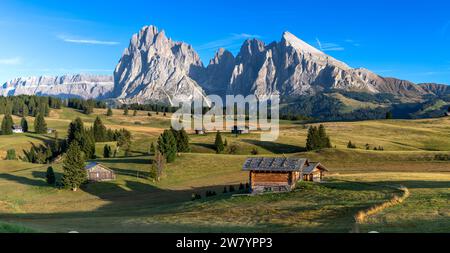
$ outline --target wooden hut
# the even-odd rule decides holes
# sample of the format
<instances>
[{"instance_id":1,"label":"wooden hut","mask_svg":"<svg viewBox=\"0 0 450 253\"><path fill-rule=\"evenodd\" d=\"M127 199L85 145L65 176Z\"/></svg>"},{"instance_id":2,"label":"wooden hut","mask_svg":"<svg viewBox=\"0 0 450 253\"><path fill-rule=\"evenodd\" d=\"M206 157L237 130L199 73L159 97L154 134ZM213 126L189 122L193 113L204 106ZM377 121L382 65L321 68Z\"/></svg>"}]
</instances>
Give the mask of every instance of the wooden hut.
<instances>
[{"instance_id":1,"label":"wooden hut","mask_svg":"<svg viewBox=\"0 0 450 253\"><path fill-rule=\"evenodd\" d=\"M298 181L304 180L318 182L323 179L323 173L328 170L319 163L310 163L306 158L248 158L243 166L243 171L249 171L249 179L251 188L251 192L255 194L269 192L285 192L293 190Z\"/></svg>"},{"instance_id":2,"label":"wooden hut","mask_svg":"<svg viewBox=\"0 0 450 253\"><path fill-rule=\"evenodd\" d=\"M94 162L92 162L85 167L87 173L88 181L94 182L98 182L115 180L116 178L114 171L101 164Z\"/></svg>"}]
</instances>

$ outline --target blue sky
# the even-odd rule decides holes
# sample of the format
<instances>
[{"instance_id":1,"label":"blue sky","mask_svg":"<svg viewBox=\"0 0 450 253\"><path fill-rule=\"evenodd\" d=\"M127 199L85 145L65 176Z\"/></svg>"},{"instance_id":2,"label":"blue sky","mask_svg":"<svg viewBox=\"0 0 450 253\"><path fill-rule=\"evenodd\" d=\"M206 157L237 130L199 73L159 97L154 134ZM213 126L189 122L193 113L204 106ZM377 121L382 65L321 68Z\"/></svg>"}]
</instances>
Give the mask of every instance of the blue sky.
<instances>
[{"instance_id":1,"label":"blue sky","mask_svg":"<svg viewBox=\"0 0 450 253\"><path fill-rule=\"evenodd\" d=\"M129 40L142 26L152 24L164 29L169 37L186 42L194 46L206 65L218 47L224 47L236 53L244 40L250 37L256 37L268 43L279 40L283 31L289 31L305 41L353 67L365 67L384 76L391 76L418 82L436 82L450 84L450 3L441 0L353 1L346 0L334 1L295 1L291 0L275 1L218 0L136 1L99 1L1 0L0 8L0 83L19 76L44 75L55 75L73 73L111 74Z\"/></svg>"}]
</instances>

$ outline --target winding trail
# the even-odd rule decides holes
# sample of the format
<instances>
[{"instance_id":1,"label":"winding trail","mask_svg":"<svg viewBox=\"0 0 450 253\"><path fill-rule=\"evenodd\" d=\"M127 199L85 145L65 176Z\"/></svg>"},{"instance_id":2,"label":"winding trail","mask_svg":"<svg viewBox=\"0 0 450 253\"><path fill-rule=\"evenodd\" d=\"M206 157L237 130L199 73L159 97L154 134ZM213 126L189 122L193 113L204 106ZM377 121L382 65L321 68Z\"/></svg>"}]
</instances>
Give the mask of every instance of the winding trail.
<instances>
[{"instance_id":1,"label":"winding trail","mask_svg":"<svg viewBox=\"0 0 450 253\"><path fill-rule=\"evenodd\" d=\"M354 217L355 218L355 222L351 232L355 233L359 233L360 229L359 225L365 223L369 217L374 215L388 208L398 205L402 203L410 196L410 192L408 188L404 186L400 185L400 186L385 185L383 187L392 188L402 193L399 195L395 194L391 199L387 201L373 206L367 209L359 211Z\"/></svg>"}]
</instances>

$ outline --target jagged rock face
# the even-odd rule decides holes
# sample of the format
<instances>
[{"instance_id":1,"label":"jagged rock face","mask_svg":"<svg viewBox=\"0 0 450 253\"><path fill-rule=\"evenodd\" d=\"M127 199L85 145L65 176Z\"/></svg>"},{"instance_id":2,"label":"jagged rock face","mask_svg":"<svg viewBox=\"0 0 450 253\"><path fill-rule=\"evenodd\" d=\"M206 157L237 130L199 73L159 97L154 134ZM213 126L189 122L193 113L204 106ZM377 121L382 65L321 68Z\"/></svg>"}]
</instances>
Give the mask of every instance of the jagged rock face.
<instances>
[{"instance_id":1,"label":"jagged rock face","mask_svg":"<svg viewBox=\"0 0 450 253\"><path fill-rule=\"evenodd\" d=\"M129 46L125 51L121 59L114 72L114 79L115 83L114 94L120 101L128 103L161 103L172 105L174 100L188 101L204 98L205 94L203 90L198 84L196 80L200 79L204 70L203 65L198 55L190 45L180 42L175 42L167 38L164 31L159 32L157 28L153 26L146 26L137 34L133 35Z\"/></svg>"},{"instance_id":2,"label":"jagged rock face","mask_svg":"<svg viewBox=\"0 0 450 253\"><path fill-rule=\"evenodd\" d=\"M67 75L55 77L45 76L38 77L18 78L7 82L0 87L0 95L5 96L30 95L49 96L53 96L62 98L105 99L110 97L114 86L113 77L111 76L85 75L78 74L80 75Z\"/></svg>"},{"instance_id":3,"label":"jagged rock face","mask_svg":"<svg viewBox=\"0 0 450 253\"><path fill-rule=\"evenodd\" d=\"M204 73L204 77L200 82L202 86L207 94L213 94L217 95L222 96L226 95L232 73L234 68L235 62L235 58L232 53L222 48L215 54L213 60L212 58L210 62Z\"/></svg>"},{"instance_id":4,"label":"jagged rock face","mask_svg":"<svg viewBox=\"0 0 450 253\"><path fill-rule=\"evenodd\" d=\"M356 90L372 92L376 92L376 90L370 82L365 82L355 71L345 64L323 53L297 38L290 33L286 32L279 43L272 43L266 46L261 41L257 40L246 41L237 57L228 92L234 94L238 93L244 95L255 94L259 97L266 97L275 94L285 97L293 97L303 95L312 95L320 91L334 89Z\"/></svg>"},{"instance_id":5,"label":"jagged rock face","mask_svg":"<svg viewBox=\"0 0 450 253\"><path fill-rule=\"evenodd\" d=\"M0 95L12 95L29 94L102 99L107 98L116 98L123 103L159 103L169 105L177 105L174 100L183 101L203 100L209 103L204 94L228 95L247 95L254 94L261 98L265 98L271 95L280 95L282 99L293 98L304 95L313 95L324 91L339 90L375 93L390 93L406 100L420 100L425 95L440 96L450 94L450 86L435 84L423 84L419 85L406 81L393 78L384 78L364 68L354 69L302 41L289 32L284 33L281 40L267 45L262 41L255 39L245 41L236 57L225 49L220 49L205 69L198 55L190 45L167 38L164 31L159 31L155 26L146 26L133 36L128 47L124 52L114 72L114 77L76 75L72 76L20 78L6 83L0 88Z\"/></svg>"},{"instance_id":6,"label":"jagged rock face","mask_svg":"<svg viewBox=\"0 0 450 253\"><path fill-rule=\"evenodd\" d=\"M280 42L276 42L266 45L261 41L255 39L245 41L236 59L230 76L227 90L228 94L240 94L245 95L254 94L260 98L267 97L271 95L279 95L283 98L297 97L304 95L313 95L324 91L339 90L375 93L389 93L403 98L417 100L427 94L438 95L450 93L450 88L444 85L430 84L418 85L411 82L392 78L384 78L364 68L354 69L302 41L289 32L285 32ZM221 86L223 81L217 82L217 75L206 79ZM226 80L228 71L223 71L220 80ZM223 69L228 69L231 64L228 60ZM210 87L211 83L206 82L205 86Z\"/></svg>"}]
</instances>

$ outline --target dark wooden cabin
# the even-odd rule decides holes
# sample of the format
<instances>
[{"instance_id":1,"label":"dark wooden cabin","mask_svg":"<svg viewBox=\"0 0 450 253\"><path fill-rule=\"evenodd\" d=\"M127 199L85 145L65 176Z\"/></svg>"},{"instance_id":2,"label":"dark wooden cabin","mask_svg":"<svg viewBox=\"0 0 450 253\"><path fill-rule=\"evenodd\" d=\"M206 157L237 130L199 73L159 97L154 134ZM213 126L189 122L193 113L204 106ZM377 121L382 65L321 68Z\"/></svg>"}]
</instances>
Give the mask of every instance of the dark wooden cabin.
<instances>
[{"instance_id":1,"label":"dark wooden cabin","mask_svg":"<svg viewBox=\"0 0 450 253\"><path fill-rule=\"evenodd\" d=\"M88 164L85 168L87 173L88 181L94 182L98 182L115 180L116 178L114 171L101 164L93 162L93 163Z\"/></svg>"},{"instance_id":2,"label":"dark wooden cabin","mask_svg":"<svg viewBox=\"0 0 450 253\"><path fill-rule=\"evenodd\" d=\"M285 192L293 190L298 181L304 180L305 181L309 181L320 182L323 178L324 172L328 170L319 163L310 163L306 158L248 158L243 166L243 170L249 172L249 179L252 193L277 192Z\"/></svg>"}]
</instances>

